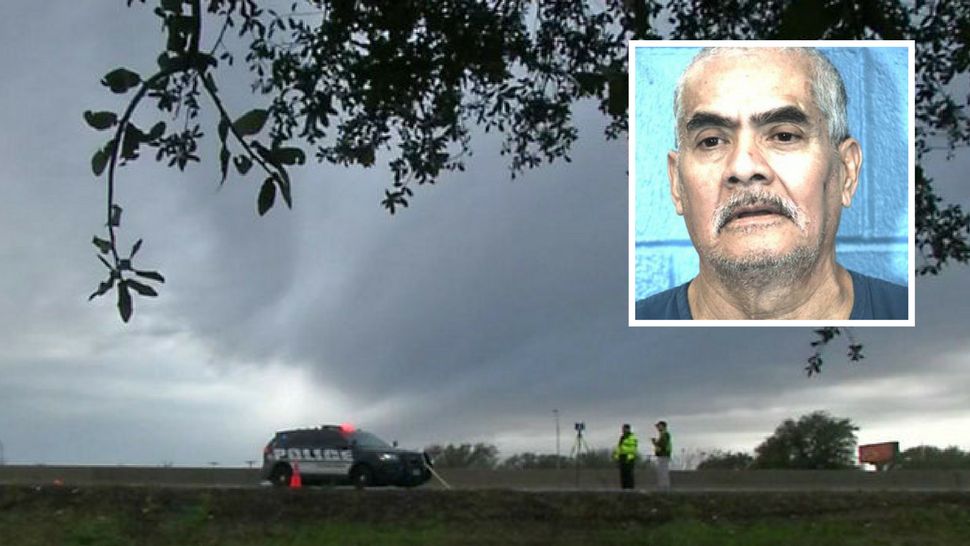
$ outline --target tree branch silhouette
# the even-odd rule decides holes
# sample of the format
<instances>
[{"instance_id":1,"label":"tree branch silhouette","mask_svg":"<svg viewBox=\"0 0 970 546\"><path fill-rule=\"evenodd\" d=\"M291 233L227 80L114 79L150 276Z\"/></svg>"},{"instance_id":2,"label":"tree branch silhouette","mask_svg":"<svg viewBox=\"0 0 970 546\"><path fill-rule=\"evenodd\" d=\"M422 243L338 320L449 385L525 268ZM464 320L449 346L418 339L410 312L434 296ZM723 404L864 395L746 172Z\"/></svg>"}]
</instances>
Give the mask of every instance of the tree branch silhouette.
<instances>
[{"instance_id":1,"label":"tree branch silhouette","mask_svg":"<svg viewBox=\"0 0 970 546\"><path fill-rule=\"evenodd\" d=\"M606 138L620 138L627 130L628 41L632 39L909 39L917 40L916 127L918 275L940 274L948 264L970 262L970 216L957 205L942 203L922 169L939 146L930 139L946 138L949 154L970 143L970 124L963 97L951 97L948 85L970 70L970 4L942 1L865 0L851 3L832 0L665 0L606 0L591 4L561 0L444 0L437 2L361 0L293 0L288 15L262 8L253 0L209 0L204 14L201 0L156 0L154 13L162 19L167 42L159 58L159 71L143 83L136 73L118 68L102 81L112 92L123 93L140 84L120 120L111 112L84 112L88 124L99 131L118 125L114 138L91 159L96 177L108 166L108 237L93 239L110 274L91 298L118 289L120 317L127 322L132 314L129 290L153 297L155 290L133 280L131 261L141 244L140 238L127 259L120 256L116 235L123 210L115 201L116 163L135 160L140 144L158 148L157 158L183 170L196 156L199 127L188 125L199 114L199 84L219 112L220 164L223 184L231 161L241 177L256 163L267 175L257 194L257 212L264 215L273 205L278 191L291 206L288 167L306 162L302 146L314 147L317 161L370 168L386 152L393 176L380 204L392 214L414 197L413 185L433 184L446 172L464 170L464 158L471 154L469 125L504 134L501 154L509 158L510 175L568 157L579 132L571 117L573 104L594 100L607 120ZM249 44L238 46L253 77L252 93L270 97L268 108L251 110L233 122L216 85L214 73L232 64L235 47L225 44L230 27ZM158 110L185 116L185 129L165 135L164 121L145 134L130 122L146 95L158 99ZM824 348L845 332L851 361L862 359L861 346L845 328L819 328L806 370L811 375L822 370ZM211 16L220 28L209 54L201 52L202 31ZM230 132L243 151L232 155L226 140ZM660 33L660 14L667 14L670 31ZM268 144L256 139L268 122ZM157 272L143 272L148 280L165 281Z\"/></svg>"}]
</instances>

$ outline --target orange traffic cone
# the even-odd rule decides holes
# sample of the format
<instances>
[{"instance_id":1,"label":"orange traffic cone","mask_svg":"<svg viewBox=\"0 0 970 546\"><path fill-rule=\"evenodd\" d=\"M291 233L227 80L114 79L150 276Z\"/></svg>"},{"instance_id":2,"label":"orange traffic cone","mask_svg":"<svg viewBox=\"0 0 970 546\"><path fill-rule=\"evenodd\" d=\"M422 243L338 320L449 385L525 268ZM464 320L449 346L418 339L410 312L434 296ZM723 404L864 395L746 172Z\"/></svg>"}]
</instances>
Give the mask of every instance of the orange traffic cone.
<instances>
[{"instance_id":1,"label":"orange traffic cone","mask_svg":"<svg viewBox=\"0 0 970 546\"><path fill-rule=\"evenodd\" d=\"M295 460L292 465L292 472L290 480L289 487L294 489L302 487L302 481L298 464Z\"/></svg>"}]
</instances>

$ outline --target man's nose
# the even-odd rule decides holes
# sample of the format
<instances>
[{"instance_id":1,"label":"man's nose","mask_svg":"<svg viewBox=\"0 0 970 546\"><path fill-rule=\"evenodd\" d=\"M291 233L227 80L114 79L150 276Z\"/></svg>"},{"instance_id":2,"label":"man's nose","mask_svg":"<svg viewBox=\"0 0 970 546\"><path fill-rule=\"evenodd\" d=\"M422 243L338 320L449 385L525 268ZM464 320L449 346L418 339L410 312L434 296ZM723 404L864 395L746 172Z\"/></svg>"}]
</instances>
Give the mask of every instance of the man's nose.
<instances>
[{"instance_id":1,"label":"man's nose","mask_svg":"<svg viewBox=\"0 0 970 546\"><path fill-rule=\"evenodd\" d=\"M763 153L758 144L754 135L746 135L742 133L738 137L737 143L728 157L725 167L724 180L728 185L767 184L773 182L773 173Z\"/></svg>"}]
</instances>

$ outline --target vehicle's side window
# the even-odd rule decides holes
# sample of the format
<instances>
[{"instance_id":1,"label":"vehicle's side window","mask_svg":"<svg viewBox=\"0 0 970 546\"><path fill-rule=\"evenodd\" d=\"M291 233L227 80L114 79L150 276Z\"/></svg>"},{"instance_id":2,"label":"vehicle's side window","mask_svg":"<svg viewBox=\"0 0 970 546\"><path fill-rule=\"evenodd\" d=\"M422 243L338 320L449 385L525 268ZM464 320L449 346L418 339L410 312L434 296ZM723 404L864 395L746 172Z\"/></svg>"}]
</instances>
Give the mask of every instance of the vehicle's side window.
<instances>
[{"instance_id":1,"label":"vehicle's side window","mask_svg":"<svg viewBox=\"0 0 970 546\"><path fill-rule=\"evenodd\" d=\"M319 438L316 431L306 430L308 431L299 431L297 438L297 442L293 447L306 448L312 448L319 445Z\"/></svg>"},{"instance_id":2,"label":"vehicle's side window","mask_svg":"<svg viewBox=\"0 0 970 546\"><path fill-rule=\"evenodd\" d=\"M320 446L329 449L341 449L347 447L347 442L339 432L331 430L321 430L319 433Z\"/></svg>"}]
</instances>

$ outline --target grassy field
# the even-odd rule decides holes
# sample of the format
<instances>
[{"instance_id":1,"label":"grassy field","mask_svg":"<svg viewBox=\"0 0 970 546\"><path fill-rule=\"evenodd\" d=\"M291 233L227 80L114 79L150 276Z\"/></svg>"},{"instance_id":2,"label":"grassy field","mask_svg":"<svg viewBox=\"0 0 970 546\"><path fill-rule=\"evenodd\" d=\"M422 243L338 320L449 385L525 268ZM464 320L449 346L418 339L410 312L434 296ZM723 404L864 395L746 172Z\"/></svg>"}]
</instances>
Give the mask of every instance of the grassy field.
<instances>
[{"instance_id":1,"label":"grassy field","mask_svg":"<svg viewBox=\"0 0 970 546\"><path fill-rule=\"evenodd\" d=\"M802 545L861 545L964 546L970 533L970 493L693 493L675 494L478 491L385 490L362 491L307 488L301 490L116 487L58 487L0 486L0 544L35 545L267 545L370 544L621 544L713 546Z\"/></svg>"}]
</instances>

